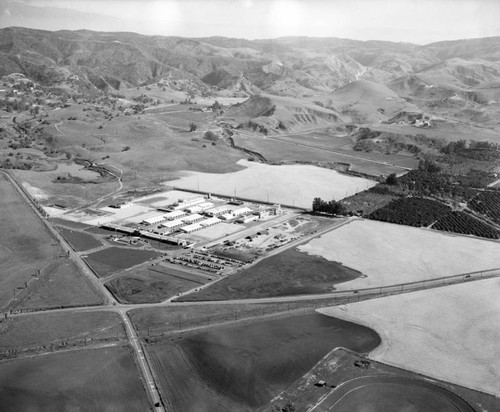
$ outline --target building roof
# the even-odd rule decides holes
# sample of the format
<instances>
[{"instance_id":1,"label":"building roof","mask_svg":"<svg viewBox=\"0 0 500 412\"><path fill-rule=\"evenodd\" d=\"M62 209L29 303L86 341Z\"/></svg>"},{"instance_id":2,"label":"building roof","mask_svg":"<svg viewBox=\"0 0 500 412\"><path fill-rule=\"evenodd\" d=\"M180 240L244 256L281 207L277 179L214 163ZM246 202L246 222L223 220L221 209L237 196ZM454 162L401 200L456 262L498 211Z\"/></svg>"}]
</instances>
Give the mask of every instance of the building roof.
<instances>
[{"instance_id":1,"label":"building roof","mask_svg":"<svg viewBox=\"0 0 500 412\"><path fill-rule=\"evenodd\" d=\"M192 222L203 219L203 216L197 213L195 213L190 215L189 215L182 218L181 220L186 223Z\"/></svg>"},{"instance_id":2,"label":"building roof","mask_svg":"<svg viewBox=\"0 0 500 412\"><path fill-rule=\"evenodd\" d=\"M207 214L212 214L223 213L223 212L228 210L228 207L224 205L225 206L220 206L209 209L204 212Z\"/></svg>"},{"instance_id":3,"label":"building roof","mask_svg":"<svg viewBox=\"0 0 500 412\"><path fill-rule=\"evenodd\" d=\"M231 212L235 215L239 215L249 213L253 210L247 207L243 207L241 208L236 209Z\"/></svg>"},{"instance_id":4,"label":"building roof","mask_svg":"<svg viewBox=\"0 0 500 412\"><path fill-rule=\"evenodd\" d=\"M158 223L164 220L164 218L163 214L159 214L159 215L149 217L142 220L142 222L149 224L153 224Z\"/></svg>"},{"instance_id":5,"label":"building roof","mask_svg":"<svg viewBox=\"0 0 500 412\"><path fill-rule=\"evenodd\" d=\"M167 221L161 224L164 227L171 228L179 226L181 226L184 224L182 220L181 219L177 219L175 220Z\"/></svg>"},{"instance_id":6,"label":"building roof","mask_svg":"<svg viewBox=\"0 0 500 412\"><path fill-rule=\"evenodd\" d=\"M187 233L194 232L192 231L198 230L202 228L202 225L199 223L193 223L195 224L188 225L183 227L182 230L183 231Z\"/></svg>"},{"instance_id":7,"label":"building roof","mask_svg":"<svg viewBox=\"0 0 500 412\"><path fill-rule=\"evenodd\" d=\"M220 219L216 217L212 217L204 220L198 223L202 225L202 226L206 226L214 224L221 223L221 221Z\"/></svg>"},{"instance_id":8,"label":"building roof","mask_svg":"<svg viewBox=\"0 0 500 412\"><path fill-rule=\"evenodd\" d=\"M175 218L178 217L182 216L186 214L184 211L180 210L176 210L171 212L170 212L164 215L165 218L170 220Z\"/></svg>"}]
</instances>

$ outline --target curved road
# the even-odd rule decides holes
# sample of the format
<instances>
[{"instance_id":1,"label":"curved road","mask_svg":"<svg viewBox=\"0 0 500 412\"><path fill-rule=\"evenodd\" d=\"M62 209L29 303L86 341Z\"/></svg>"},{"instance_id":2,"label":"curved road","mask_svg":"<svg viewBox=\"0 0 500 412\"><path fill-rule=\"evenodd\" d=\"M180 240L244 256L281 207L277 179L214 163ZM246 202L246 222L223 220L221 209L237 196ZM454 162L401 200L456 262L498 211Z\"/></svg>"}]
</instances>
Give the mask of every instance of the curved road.
<instances>
[{"instance_id":1,"label":"curved road","mask_svg":"<svg viewBox=\"0 0 500 412\"><path fill-rule=\"evenodd\" d=\"M343 383L336 388L323 398L306 412L335 412L344 404L349 402L354 397L359 396L356 392L367 388L371 386L381 386L383 392L384 385L396 385L401 386L401 392L411 393L413 389L416 393L415 398L409 397L409 402L415 401L425 403L425 397L430 404L435 403L441 404L446 403L449 411L464 412L475 412L471 406L456 394L435 384L425 380L414 379L400 376L367 376L353 379ZM356 398L355 402L360 408L362 403ZM389 409L379 410L372 409L375 412L384 412ZM390 407L380 399L381 403L384 403L384 408ZM391 392L389 390L386 395L390 397Z\"/></svg>"}]
</instances>

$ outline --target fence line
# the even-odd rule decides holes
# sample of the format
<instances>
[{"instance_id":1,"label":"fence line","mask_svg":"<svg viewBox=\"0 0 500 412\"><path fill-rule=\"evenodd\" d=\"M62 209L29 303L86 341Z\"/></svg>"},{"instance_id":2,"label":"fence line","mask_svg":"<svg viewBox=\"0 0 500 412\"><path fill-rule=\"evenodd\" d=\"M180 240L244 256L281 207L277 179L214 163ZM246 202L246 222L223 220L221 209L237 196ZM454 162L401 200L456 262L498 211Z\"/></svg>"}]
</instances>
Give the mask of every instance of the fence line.
<instances>
[{"instance_id":1,"label":"fence line","mask_svg":"<svg viewBox=\"0 0 500 412\"><path fill-rule=\"evenodd\" d=\"M152 328L143 329L140 333L152 343L172 333L184 332L219 325L238 322L248 322L252 323L260 321L265 317L277 317L294 312L298 314L310 312L321 307L334 306L387 296L449 285L464 283L471 281L490 278L500 276L500 268L486 270L472 272L426 280L405 283L394 285L361 289L356 290L335 292L319 299L312 296L307 300L293 300L274 303L266 303L264 299L261 304L267 304L267 307L257 307L244 310L192 319L186 319L180 316L173 320L162 325L162 331L157 331ZM255 301L250 304L260 304Z\"/></svg>"}]
</instances>

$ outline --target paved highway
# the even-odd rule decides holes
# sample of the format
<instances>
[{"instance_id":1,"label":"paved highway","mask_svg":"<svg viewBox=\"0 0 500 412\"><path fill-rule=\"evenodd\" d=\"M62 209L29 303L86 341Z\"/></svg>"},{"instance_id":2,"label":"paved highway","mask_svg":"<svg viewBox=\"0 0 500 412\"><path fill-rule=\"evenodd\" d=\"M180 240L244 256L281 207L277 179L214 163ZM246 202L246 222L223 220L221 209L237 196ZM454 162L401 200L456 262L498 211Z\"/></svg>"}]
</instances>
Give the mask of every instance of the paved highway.
<instances>
[{"instance_id":1,"label":"paved highway","mask_svg":"<svg viewBox=\"0 0 500 412\"><path fill-rule=\"evenodd\" d=\"M78 266L82 272L101 295L106 305L102 307L85 308L88 309L107 310L112 309L119 313L124 323L129 342L135 354L136 362L139 366L145 385L148 394L156 411L160 412L164 411L158 391L149 364L146 359L138 337L134 327L126 314L126 310L116 307L117 303L114 297L109 291L98 279L78 254L71 247L54 227L44 218L34 202L24 189L9 173L3 172L5 174L24 200L32 207L35 213L40 219L42 223L58 241L63 249L68 255Z\"/></svg>"},{"instance_id":2,"label":"paved highway","mask_svg":"<svg viewBox=\"0 0 500 412\"><path fill-rule=\"evenodd\" d=\"M220 301L182 302L171 302L167 300L161 303L141 304L120 304L89 268L84 260L74 251L57 230L42 216L36 204L17 181L8 173L4 172L13 185L32 208L53 236L57 239L61 246L103 297L105 301L105 306L68 308L50 310L51 313L68 313L81 312L112 311L118 313L121 317L125 326L128 340L132 348L149 397L156 411L164 411L161 400L153 374L137 333L131 321L127 315L128 311L141 308L156 308L178 306L252 304L265 304L295 302L317 300L319 304L323 300L339 299L339 303L344 303L346 298L353 300L364 300L392 294L397 294L477 280L500 276L500 267L488 271L469 273L417 282L376 288L342 291L324 294L252 299L243 299ZM285 248L292 247L309 239L320 235L332 229L331 225L315 233L289 243ZM34 316L45 313L46 311L15 313L9 316ZM349 223L354 219L349 219L336 227ZM279 248L275 253L281 252L284 248Z\"/></svg>"},{"instance_id":3,"label":"paved highway","mask_svg":"<svg viewBox=\"0 0 500 412\"><path fill-rule=\"evenodd\" d=\"M136 361L141 371L144 381L146 387L150 396L156 412L164 412L165 410L161 403L161 399L147 358L137 333L126 313L123 310L119 312L125 325L128 339L136 354Z\"/></svg>"}]
</instances>

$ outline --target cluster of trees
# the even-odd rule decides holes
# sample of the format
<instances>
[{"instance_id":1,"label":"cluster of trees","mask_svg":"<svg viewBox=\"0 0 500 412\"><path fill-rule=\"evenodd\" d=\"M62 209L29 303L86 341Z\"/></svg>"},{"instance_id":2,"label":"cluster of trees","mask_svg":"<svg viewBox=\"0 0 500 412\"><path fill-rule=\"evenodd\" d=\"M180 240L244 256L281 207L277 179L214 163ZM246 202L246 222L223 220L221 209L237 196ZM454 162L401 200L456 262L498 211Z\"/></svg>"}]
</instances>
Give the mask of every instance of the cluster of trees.
<instances>
[{"instance_id":1,"label":"cluster of trees","mask_svg":"<svg viewBox=\"0 0 500 412\"><path fill-rule=\"evenodd\" d=\"M399 184L396 173L391 173L386 179L386 184L396 186Z\"/></svg>"},{"instance_id":2,"label":"cluster of trees","mask_svg":"<svg viewBox=\"0 0 500 412\"><path fill-rule=\"evenodd\" d=\"M370 219L417 227L428 226L449 212L451 210L448 206L434 200L414 197L396 199L385 206L374 211L368 216Z\"/></svg>"},{"instance_id":3,"label":"cluster of trees","mask_svg":"<svg viewBox=\"0 0 500 412\"><path fill-rule=\"evenodd\" d=\"M313 199L312 208L313 212L319 212L332 214L339 215L343 215L347 213L344 205L340 202L334 201L336 200L325 201L318 197Z\"/></svg>"},{"instance_id":4,"label":"cluster of trees","mask_svg":"<svg viewBox=\"0 0 500 412\"><path fill-rule=\"evenodd\" d=\"M427 172L432 173L437 173L441 171L441 167L435 162L429 159L421 159L419 162L418 166L418 170Z\"/></svg>"},{"instance_id":5,"label":"cluster of trees","mask_svg":"<svg viewBox=\"0 0 500 412\"><path fill-rule=\"evenodd\" d=\"M498 239L500 235L499 231L486 223L462 211L452 211L436 222L432 227L433 228L439 230L463 234L467 234L492 239Z\"/></svg>"},{"instance_id":6,"label":"cluster of trees","mask_svg":"<svg viewBox=\"0 0 500 412\"><path fill-rule=\"evenodd\" d=\"M214 142L217 142L219 138L219 136L215 133L211 131L206 131L204 135L204 139Z\"/></svg>"}]
</instances>

